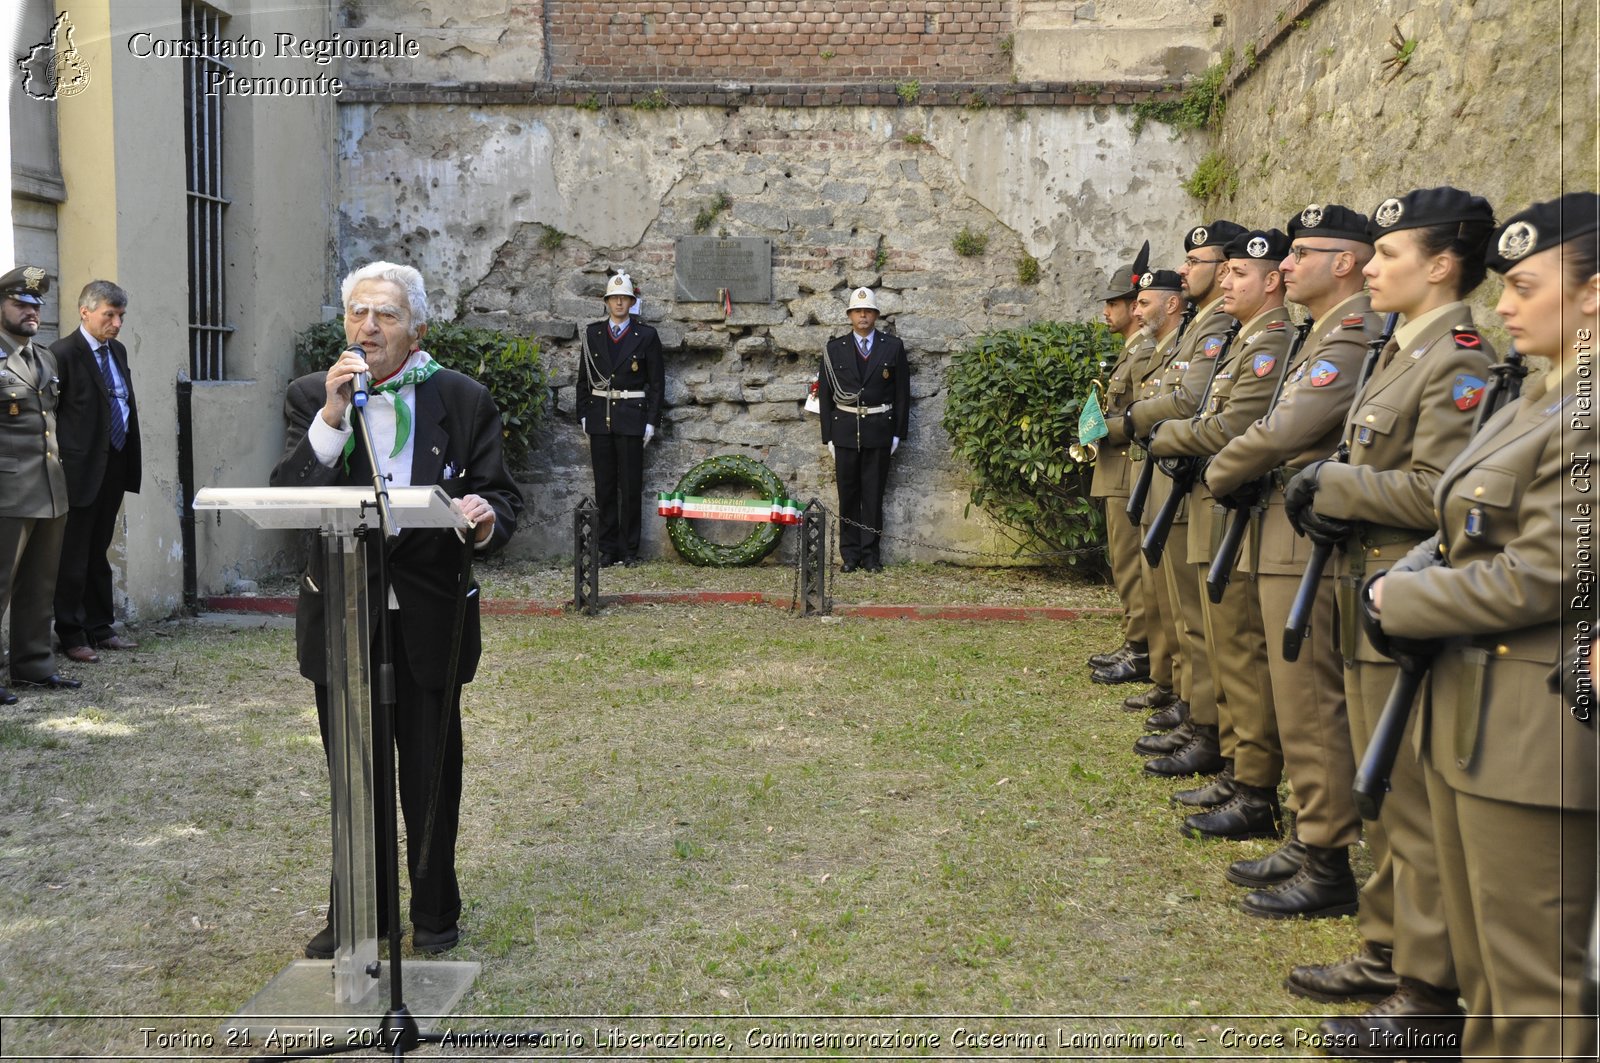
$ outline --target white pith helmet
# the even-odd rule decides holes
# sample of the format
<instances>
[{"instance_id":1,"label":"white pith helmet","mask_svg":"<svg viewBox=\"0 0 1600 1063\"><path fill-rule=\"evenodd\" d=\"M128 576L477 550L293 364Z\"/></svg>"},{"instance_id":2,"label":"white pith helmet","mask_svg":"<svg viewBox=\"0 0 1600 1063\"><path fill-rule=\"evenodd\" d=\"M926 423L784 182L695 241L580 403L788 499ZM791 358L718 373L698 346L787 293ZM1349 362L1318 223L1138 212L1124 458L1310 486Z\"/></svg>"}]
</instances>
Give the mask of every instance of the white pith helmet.
<instances>
[{"instance_id":1,"label":"white pith helmet","mask_svg":"<svg viewBox=\"0 0 1600 1063\"><path fill-rule=\"evenodd\" d=\"M618 295L624 295L632 298L636 297L631 277L625 272L620 272L610 278L607 283L605 297L607 298Z\"/></svg>"},{"instance_id":2,"label":"white pith helmet","mask_svg":"<svg viewBox=\"0 0 1600 1063\"><path fill-rule=\"evenodd\" d=\"M878 312L879 308L875 300L874 292L865 287L859 287L852 292L846 311L861 309L868 309Z\"/></svg>"}]
</instances>

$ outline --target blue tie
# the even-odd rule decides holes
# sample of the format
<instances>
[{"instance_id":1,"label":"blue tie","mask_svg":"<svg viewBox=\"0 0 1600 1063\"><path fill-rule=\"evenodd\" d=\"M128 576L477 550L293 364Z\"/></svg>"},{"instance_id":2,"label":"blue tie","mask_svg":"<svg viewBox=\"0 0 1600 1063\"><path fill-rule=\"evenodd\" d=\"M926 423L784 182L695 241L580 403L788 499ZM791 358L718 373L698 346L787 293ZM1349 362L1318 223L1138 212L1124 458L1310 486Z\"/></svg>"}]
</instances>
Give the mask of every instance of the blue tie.
<instances>
[{"instance_id":1,"label":"blue tie","mask_svg":"<svg viewBox=\"0 0 1600 1063\"><path fill-rule=\"evenodd\" d=\"M861 358L866 359L870 357L870 348L868 340L864 337L858 337L857 342Z\"/></svg>"},{"instance_id":2,"label":"blue tie","mask_svg":"<svg viewBox=\"0 0 1600 1063\"><path fill-rule=\"evenodd\" d=\"M107 392L110 412L110 442L114 450L121 451L126 443L126 425L109 364L109 345L103 345L97 350L99 371Z\"/></svg>"}]
</instances>

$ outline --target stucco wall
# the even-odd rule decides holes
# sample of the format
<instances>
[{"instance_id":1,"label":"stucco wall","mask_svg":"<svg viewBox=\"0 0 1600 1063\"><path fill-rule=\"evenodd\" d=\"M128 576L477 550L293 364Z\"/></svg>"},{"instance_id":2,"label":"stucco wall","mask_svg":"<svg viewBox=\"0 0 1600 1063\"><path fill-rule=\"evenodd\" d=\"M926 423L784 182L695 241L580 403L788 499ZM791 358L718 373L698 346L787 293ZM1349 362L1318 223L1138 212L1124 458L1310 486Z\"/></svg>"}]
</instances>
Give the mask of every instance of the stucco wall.
<instances>
[{"instance_id":1,"label":"stucco wall","mask_svg":"<svg viewBox=\"0 0 1600 1063\"><path fill-rule=\"evenodd\" d=\"M1115 108L672 108L662 111L524 106L347 106L341 109L345 161L340 248L348 264L382 254L422 266L440 314L541 335L555 373L560 414L528 472L534 519L514 549L541 556L569 549L571 507L591 487L585 447L571 418L577 325L602 315L599 297L607 267L624 266L645 286L647 318L659 326L668 350L668 407L661 441L647 458L646 493L669 488L697 459L740 449L767 461L798 498L835 496L816 421L800 409L826 337L843 331L846 290L861 283L880 289L885 324L908 341L914 366L912 436L899 456L889 498L891 528L920 542L890 542L892 558L960 557L931 545L990 550L996 544L986 522L964 516L968 486L942 432L943 374L952 352L980 332L1041 319L1094 316L1102 275L1150 234L1177 233L1190 208L1177 183L1198 158L1194 145L1130 133L1130 115ZM724 194L729 202L708 233L773 238L775 303L739 306L728 320L717 305L672 303L673 239L694 233L695 217ZM990 238L985 254L964 259L952 250L952 236L964 227ZM1025 254L1039 259L1040 283L1019 284L1016 265ZM543 239L553 230L565 238L554 250ZM658 520L645 525L659 545Z\"/></svg>"}]
</instances>

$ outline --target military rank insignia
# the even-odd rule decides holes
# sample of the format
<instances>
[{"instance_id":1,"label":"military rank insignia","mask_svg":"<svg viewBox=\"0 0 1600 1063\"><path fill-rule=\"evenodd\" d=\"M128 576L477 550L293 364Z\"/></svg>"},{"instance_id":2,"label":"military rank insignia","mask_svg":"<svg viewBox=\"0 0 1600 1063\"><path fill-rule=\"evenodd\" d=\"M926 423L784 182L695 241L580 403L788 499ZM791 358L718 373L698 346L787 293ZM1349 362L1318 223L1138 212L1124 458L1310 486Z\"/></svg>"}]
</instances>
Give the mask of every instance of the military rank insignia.
<instances>
[{"instance_id":1,"label":"military rank insignia","mask_svg":"<svg viewBox=\"0 0 1600 1063\"><path fill-rule=\"evenodd\" d=\"M1452 387L1452 398L1457 408L1463 411L1471 410L1481 402L1484 380L1464 374L1460 374L1455 377Z\"/></svg>"},{"instance_id":2,"label":"military rank insignia","mask_svg":"<svg viewBox=\"0 0 1600 1063\"><path fill-rule=\"evenodd\" d=\"M1281 320L1270 322L1266 327L1266 331L1271 332L1284 331L1288 326L1288 322Z\"/></svg>"},{"instance_id":3,"label":"military rank insignia","mask_svg":"<svg viewBox=\"0 0 1600 1063\"><path fill-rule=\"evenodd\" d=\"M1338 378L1340 370L1332 363L1325 360L1318 360L1311 368L1311 383L1313 387L1324 387L1330 384Z\"/></svg>"},{"instance_id":4,"label":"military rank insignia","mask_svg":"<svg viewBox=\"0 0 1600 1063\"><path fill-rule=\"evenodd\" d=\"M1216 358L1224 344L1224 340L1220 337L1211 337L1205 341L1202 351L1202 355L1207 358Z\"/></svg>"},{"instance_id":5,"label":"military rank insignia","mask_svg":"<svg viewBox=\"0 0 1600 1063\"><path fill-rule=\"evenodd\" d=\"M1472 328L1457 326L1452 329L1453 336L1457 347L1467 349L1479 349L1482 344L1481 336Z\"/></svg>"},{"instance_id":6,"label":"military rank insignia","mask_svg":"<svg viewBox=\"0 0 1600 1063\"><path fill-rule=\"evenodd\" d=\"M1253 367L1254 375L1259 378L1264 377L1272 371L1276 363L1276 356L1269 353L1261 353L1254 356Z\"/></svg>"},{"instance_id":7,"label":"military rank insignia","mask_svg":"<svg viewBox=\"0 0 1600 1063\"><path fill-rule=\"evenodd\" d=\"M1364 324L1364 318L1360 315L1345 316L1341 321L1341 328L1361 328Z\"/></svg>"}]
</instances>

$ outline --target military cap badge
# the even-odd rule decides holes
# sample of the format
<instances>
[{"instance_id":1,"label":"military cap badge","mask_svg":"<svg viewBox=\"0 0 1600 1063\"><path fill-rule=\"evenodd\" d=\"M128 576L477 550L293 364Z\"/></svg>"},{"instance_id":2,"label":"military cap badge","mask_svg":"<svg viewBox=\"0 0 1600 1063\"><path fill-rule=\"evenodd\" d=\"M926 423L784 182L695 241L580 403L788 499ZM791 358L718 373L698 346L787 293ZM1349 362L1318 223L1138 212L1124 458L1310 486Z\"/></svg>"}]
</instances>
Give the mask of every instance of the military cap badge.
<instances>
[{"instance_id":1,"label":"military cap badge","mask_svg":"<svg viewBox=\"0 0 1600 1063\"><path fill-rule=\"evenodd\" d=\"M1323 209L1321 205L1310 204L1301 212L1300 219L1303 226L1307 228L1314 228L1321 224L1323 217Z\"/></svg>"},{"instance_id":2,"label":"military cap badge","mask_svg":"<svg viewBox=\"0 0 1600 1063\"><path fill-rule=\"evenodd\" d=\"M1404 211L1404 207L1399 199L1391 197L1383 202L1375 211L1373 219L1376 224L1383 228L1389 228L1398 223Z\"/></svg>"},{"instance_id":3,"label":"military cap badge","mask_svg":"<svg viewBox=\"0 0 1600 1063\"><path fill-rule=\"evenodd\" d=\"M1268 253L1270 246L1266 239L1258 236L1250 239L1246 246L1247 253L1253 258L1264 258Z\"/></svg>"},{"instance_id":4,"label":"military cap badge","mask_svg":"<svg viewBox=\"0 0 1600 1063\"><path fill-rule=\"evenodd\" d=\"M1538 241L1539 235L1534 226L1527 222L1518 222L1508 226L1503 232L1498 242L1499 255L1507 260L1516 261L1528 255Z\"/></svg>"},{"instance_id":5,"label":"military cap badge","mask_svg":"<svg viewBox=\"0 0 1600 1063\"><path fill-rule=\"evenodd\" d=\"M1146 273L1138 279L1138 284L1141 289L1149 288L1154 278L1153 272L1150 273Z\"/></svg>"},{"instance_id":6,"label":"military cap badge","mask_svg":"<svg viewBox=\"0 0 1600 1063\"><path fill-rule=\"evenodd\" d=\"M1209 235L1207 228L1204 226L1198 226L1190 233L1190 241L1193 246L1198 247L1205 244Z\"/></svg>"},{"instance_id":7,"label":"military cap badge","mask_svg":"<svg viewBox=\"0 0 1600 1063\"><path fill-rule=\"evenodd\" d=\"M43 268L35 267L28 267L23 270L23 278L25 290L36 293L40 292L41 286L48 274Z\"/></svg>"}]
</instances>

